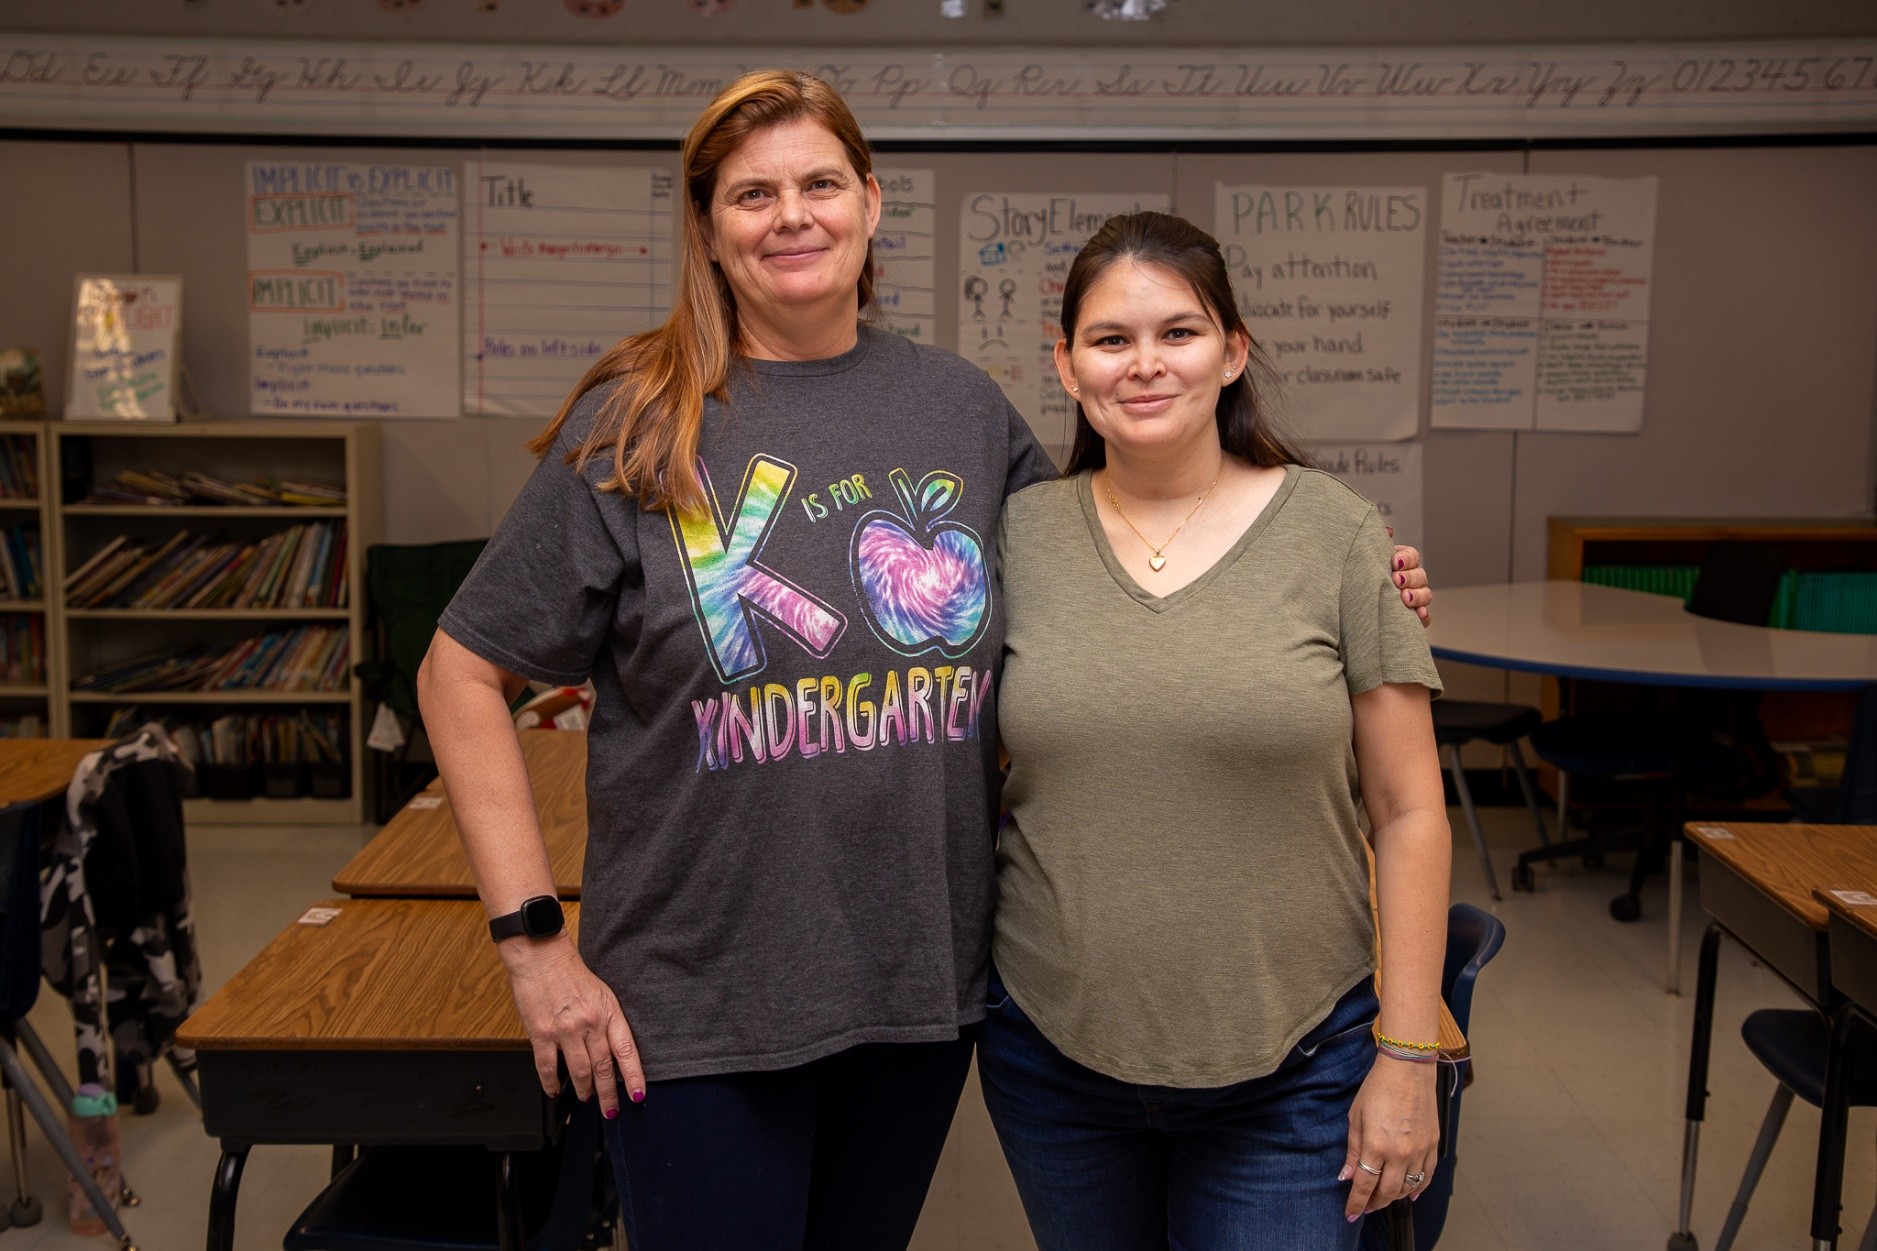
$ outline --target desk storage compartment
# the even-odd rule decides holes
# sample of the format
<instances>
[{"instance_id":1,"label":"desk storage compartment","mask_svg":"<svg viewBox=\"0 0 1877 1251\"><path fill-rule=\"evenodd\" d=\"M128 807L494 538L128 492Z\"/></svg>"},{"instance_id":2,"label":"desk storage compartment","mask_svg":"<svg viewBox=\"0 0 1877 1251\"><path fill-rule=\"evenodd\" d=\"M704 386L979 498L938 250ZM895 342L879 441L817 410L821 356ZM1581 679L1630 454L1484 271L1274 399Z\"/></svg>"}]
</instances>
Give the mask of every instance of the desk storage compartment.
<instances>
[{"instance_id":1,"label":"desk storage compartment","mask_svg":"<svg viewBox=\"0 0 1877 1251\"><path fill-rule=\"evenodd\" d=\"M1813 929L1712 855L1703 853L1700 864L1701 906L1742 944L1815 1004L1828 1003L1831 983L1824 932Z\"/></svg>"}]
</instances>

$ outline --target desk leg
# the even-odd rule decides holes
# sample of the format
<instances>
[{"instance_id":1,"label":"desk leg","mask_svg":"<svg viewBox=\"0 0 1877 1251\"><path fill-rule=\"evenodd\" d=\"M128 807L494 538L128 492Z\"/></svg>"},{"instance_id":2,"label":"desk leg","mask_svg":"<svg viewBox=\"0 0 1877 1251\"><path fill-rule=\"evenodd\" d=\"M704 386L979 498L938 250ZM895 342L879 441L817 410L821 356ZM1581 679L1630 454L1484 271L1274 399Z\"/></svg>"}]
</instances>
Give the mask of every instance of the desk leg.
<instances>
[{"instance_id":1,"label":"desk leg","mask_svg":"<svg viewBox=\"0 0 1877 1251\"><path fill-rule=\"evenodd\" d=\"M236 1204L241 1177L249 1149L225 1144L215 1175L208 1221L206 1251L235 1251L235 1224Z\"/></svg>"},{"instance_id":2,"label":"desk leg","mask_svg":"<svg viewBox=\"0 0 1877 1251\"><path fill-rule=\"evenodd\" d=\"M513 1153L503 1152L500 1164L500 1179L497 1196L498 1251L525 1251L525 1235L519 1188L518 1168Z\"/></svg>"},{"instance_id":3,"label":"desk leg","mask_svg":"<svg viewBox=\"0 0 1877 1251\"><path fill-rule=\"evenodd\" d=\"M1668 966L1666 986L1668 995L1679 997L1680 993L1680 972L1684 875L1684 847L1678 838L1670 845L1668 920Z\"/></svg>"},{"instance_id":4,"label":"desk leg","mask_svg":"<svg viewBox=\"0 0 1877 1251\"><path fill-rule=\"evenodd\" d=\"M1705 1114L1706 1091L1718 968L1718 954L1722 933L1718 925L1710 924L1704 935L1700 951L1693 1028L1690 1050L1685 1132L1677 1228L1668 1241L1668 1251L1692 1251L1698 1245L1690 1230L1700 1128Z\"/></svg>"},{"instance_id":5,"label":"desk leg","mask_svg":"<svg viewBox=\"0 0 1877 1251\"><path fill-rule=\"evenodd\" d=\"M1837 1244L1849 1099L1848 1064L1852 1037L1858 1026L1856 1011L1847 1004L1833 1015L1828 1051L1811 1223L1814 1251L1831 1251Z\"/></svg>"}]
</instances>

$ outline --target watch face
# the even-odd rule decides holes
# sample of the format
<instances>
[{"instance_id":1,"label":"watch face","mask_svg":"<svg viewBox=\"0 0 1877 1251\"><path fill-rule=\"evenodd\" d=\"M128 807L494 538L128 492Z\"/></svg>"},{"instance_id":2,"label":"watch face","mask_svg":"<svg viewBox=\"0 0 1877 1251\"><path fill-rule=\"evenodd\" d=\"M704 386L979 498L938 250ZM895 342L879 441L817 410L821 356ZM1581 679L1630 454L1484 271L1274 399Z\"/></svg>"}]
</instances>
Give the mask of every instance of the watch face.
<instances>
[{"instance_id":1,"label":"watch face","mask_svg":"<svg viewBox=\"0 0 1877 1251\"><path fill-rule=\"evenodd\" d=\"M523 931L528 937L535 938L551 936L560 932L564 923L563 912L558 900L551 897L542 896L529 899L521 907Z\"/></svg>"}]
</instances>

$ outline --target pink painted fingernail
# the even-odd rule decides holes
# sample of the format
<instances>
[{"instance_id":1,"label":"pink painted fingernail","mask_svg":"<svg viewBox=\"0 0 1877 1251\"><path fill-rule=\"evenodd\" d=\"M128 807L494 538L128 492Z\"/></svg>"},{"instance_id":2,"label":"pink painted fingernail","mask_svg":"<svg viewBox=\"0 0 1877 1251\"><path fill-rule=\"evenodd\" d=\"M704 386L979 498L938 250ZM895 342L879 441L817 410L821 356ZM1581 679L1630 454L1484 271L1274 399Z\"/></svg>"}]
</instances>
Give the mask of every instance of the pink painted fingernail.
<instances>
[{"instance_id":1,"label":"pink painted fingernail","mask_svg":"<svg viewBox=\"0 0 1877 1251\"><path fill-rule=\"evenodd\" d=\"M1400 570L1405 568L1405 560L1401 558L1396 558L1395 565L1396 570Z\"/></svg>"},{"instance_id":2,"label":"pink painted fingernail","mask_svg":"<svg viewBox=\"0 0 1877 1251\"><path fill-rule=\"evenodd\" d=\"M611 1108L605 1109L603 1114L606 1120L612 1120L618 1117L619 1111L616 1106Z\"/></svg>"},{"instance_id":3,"label":"pink painted fingernail","mask_svg":"<svg viewBox=\"0 0 1877 1251\"><path fill-rule=\"evenodd\" d=\"M1401 574L1398 574L1395 579L1399 587L1405 588L1405 575Z\"/></svg>"},{"instance_id":4,"label":"pink painted fingernail","mask_svg":"<svg viewBox=\"0 0 1877 1251\"><path fill-rule=\"evenodd\" d=\"M1361 1214L1350 1215L1346 1218L1348 1223L1353 1223L1358 1219Z\"/></svg>"},{"instance_id":5,"label":"pink painted fingernail","mask_svg":"<svg viewBox=\"0 0 1877 1251\"><path fill-rule=\"evenodd\" d=\"M630 1098L635 1103L641 1103L645 1100L646 1092L642 1089L637 1089L630 1092Z\"/></svg>"},{"instance_id":6,"label":"pink painted fingernail","mask_svg":"<svg viewBox=\"0 0 1877 1251\"><path fill-rule=\"evenodd\" d=\"M1339 1173L1337 1180L1340 1182L1346 1182L1350 1180L1352 1174L1349 1167L1346 1164Z\"/></svg>"}]
</instances>

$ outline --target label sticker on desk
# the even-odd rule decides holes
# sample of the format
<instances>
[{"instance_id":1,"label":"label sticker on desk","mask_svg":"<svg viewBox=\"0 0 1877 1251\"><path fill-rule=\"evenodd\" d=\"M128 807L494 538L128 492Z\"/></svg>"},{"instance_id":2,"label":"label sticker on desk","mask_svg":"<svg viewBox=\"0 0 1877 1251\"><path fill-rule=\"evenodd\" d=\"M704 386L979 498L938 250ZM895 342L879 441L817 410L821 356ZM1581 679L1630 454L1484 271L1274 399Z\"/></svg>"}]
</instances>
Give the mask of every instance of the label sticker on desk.
<instances>
[{"instance_id":1,"label":"label sticker on desk","mask_svg":"<svg viewBox=\"0 0 1877 1251\"><path fill-rule=\"evenodd\" d=\"M311 907L298 920L297 924L313 926L326 926L340 914L341 909L336 907Z\"/></svg>"},{"instance_id":2,"label":"label sticker on desk","mask_svg":"<svg viewBox=\"0 0 1877 1251\"><path fill-rule=\"evenodd\" d=\"M1734 840L1736 836L1732 831L1723 826L1709 825L1695 826L1696 831L1705 838L1714 841Z\"/></svg>"},{"instance_id":3,"label":"label sticker on desk","mask_svg":"<svg viewBox=\"0 0 1877 1251\"><path fill-rule=\"evenodd\" d=\"M1865 891L1847 890L1833 890L1829 893L1846 905L1858 907L1877 907L1877 896Z\"/></svg>"},{"instance_id":4,"label":"label sticker on desk","mask_svg":"<svg viewBox=\"0 0 1877 1251\"><path fill-rule=\"evenodd\" d=\"M429 810L439 808L444 803L444 796L438 795L419 795L410 800L406 807L413 810Z\"/></svg>"}]
</instances>

